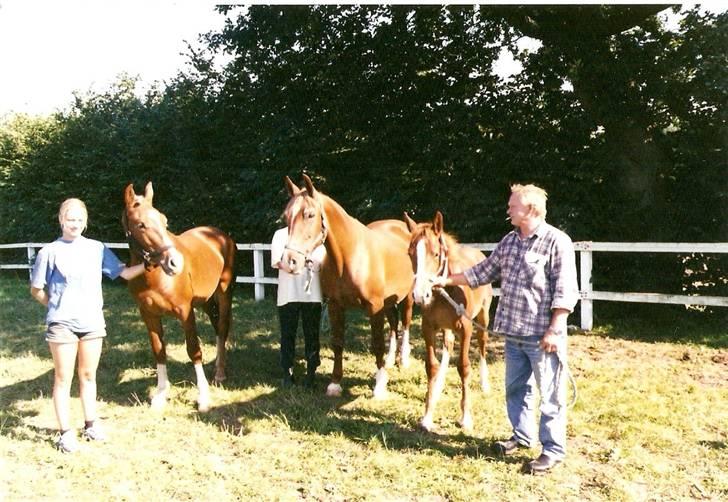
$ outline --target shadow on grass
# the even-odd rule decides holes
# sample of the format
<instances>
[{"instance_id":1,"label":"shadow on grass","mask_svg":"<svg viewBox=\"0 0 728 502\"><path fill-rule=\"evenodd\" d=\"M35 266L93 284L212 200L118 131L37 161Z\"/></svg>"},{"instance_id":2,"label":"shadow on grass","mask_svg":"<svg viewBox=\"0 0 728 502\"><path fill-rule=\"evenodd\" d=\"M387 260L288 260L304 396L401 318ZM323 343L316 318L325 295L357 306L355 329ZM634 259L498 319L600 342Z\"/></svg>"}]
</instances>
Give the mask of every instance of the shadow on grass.
<instances>
[{"instance_id":1,"label":"shadow on grass","mask_svg":"<svg viewBox=\"0 0 728 502\"><path fill-rule=\"evenodd\" d=\"M723 349L728 348L728 308L714 307L709 313L696 310L689 310L679 305L645 304L608 302L594 302L595 320L592 334L633 341L704 345L710 348ZM572 315L571 320L578 319L578 315Z\"/></svg>"}]
</instances>

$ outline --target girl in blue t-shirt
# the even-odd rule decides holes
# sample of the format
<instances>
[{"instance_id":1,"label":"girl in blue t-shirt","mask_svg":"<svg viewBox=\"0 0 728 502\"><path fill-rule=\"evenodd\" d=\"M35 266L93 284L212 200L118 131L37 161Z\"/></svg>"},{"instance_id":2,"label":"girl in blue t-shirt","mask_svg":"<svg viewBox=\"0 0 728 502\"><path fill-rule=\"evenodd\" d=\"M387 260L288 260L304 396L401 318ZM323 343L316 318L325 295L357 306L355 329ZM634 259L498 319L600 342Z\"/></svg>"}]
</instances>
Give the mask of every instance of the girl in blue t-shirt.
<instances>
[{"instance_id":1,"label":"girl in blue t-shirt","mask_svg":"<svg viewBox=\"0 0 728 502\"><path fill-rule=\"evenodd\" d=\"M88 214L85 204L80 199L70 198L61 204L58 216L63 236L39 250L32 273L30 290L33 297L47 308L45 338L49 345L54 363L53 403L60 433L56 446L63 452L72 452L78 449L76 434L70 425L70 390L77 357L80 396L85 422L83 437L88 440L105 440L105 434L96 420L96 374L102 347L102 339L106 336L101 283L102 274L113 279L120 277L128 280L144 272L143 264L127 267L101 242L85 238L82 234L87 225Z\"/></svg>"}]
</instances>

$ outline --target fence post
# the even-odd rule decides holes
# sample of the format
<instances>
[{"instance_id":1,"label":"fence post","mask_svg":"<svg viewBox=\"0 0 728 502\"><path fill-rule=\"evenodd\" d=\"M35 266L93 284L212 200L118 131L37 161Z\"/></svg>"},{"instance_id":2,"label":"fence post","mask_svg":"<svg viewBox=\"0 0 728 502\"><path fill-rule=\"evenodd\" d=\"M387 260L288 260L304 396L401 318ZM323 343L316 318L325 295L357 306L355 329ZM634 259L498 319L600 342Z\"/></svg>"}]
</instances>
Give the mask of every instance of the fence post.
<instances>
[{"instance_id":1,"label":"fence post","mask_svg":"<svg viewBox=\"0 0 728 502\"><path fill-rule=\"evenodd\" d=\"M260 301L264 299L265 293L265 288L263 283L257 282L258 279L264 278L264 253L263 249L253 249L253 256L254 276L256 280L254 287L255 300Z\"/></svg>"},{"instance_id":2,"label":"fence post","mask_svg":"<svg viewBox=\"0 0 728 502\"><path fill-rule=\"evenodd\" d=\"M592 257L591 242L581 242L579 247L580 251L580 292L581 330L591 330L593 326L593 301L591 300L592 284Z\"/></svg>"},{"instance_id":3,"label":"fence post","mask_svg":"<svg viewBox=\"0 0 728 502\"><path fill-rule=\"evenodd\" d=\"M29 281L32 279L32 272L34 261L36 255L35 248L30 245L30 243L28 243L26 248L27 256L28 267Z\"/></svg>"}]
</instances>

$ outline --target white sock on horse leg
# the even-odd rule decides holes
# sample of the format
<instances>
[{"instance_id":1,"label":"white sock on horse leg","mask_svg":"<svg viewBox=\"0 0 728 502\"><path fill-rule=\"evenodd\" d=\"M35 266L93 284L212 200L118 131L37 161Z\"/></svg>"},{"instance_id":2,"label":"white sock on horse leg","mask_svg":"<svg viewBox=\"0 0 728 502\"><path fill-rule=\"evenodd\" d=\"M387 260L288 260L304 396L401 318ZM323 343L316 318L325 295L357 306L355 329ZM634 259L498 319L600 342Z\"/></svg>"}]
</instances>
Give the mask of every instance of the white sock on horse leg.
<instances>
[{"instance_id":1,"label":"white sock on horse leg","mask_svg":"<svg viewBox=\"0 0 728 502\"><path fill-rule=\"evenodd\" d=\"M401 341L401 366L404 368L408 368L410 364L410 359L411 347L409 337L409 329L402 330Z\"/></svg>"},{"instance_id":2,"label":"white sock on horse leg","mask_svg":"<svg viewBox=\"0 0 728 502\"><path fill-rule=\"evenodd\" d=\"M397 348L396 333L392 332L391 331L389 339L389 346L388 353L385 360L385 367L390 368L394 367L396 360L396 352Z\"/></svg>"},{"instance_id":3,"label":"white sock on horse leg","mask_svg":"<svg viewBox=\"0 0 728 502\"><path fill-rule=\"evenodd\" d=\"M202 363L195 363L194 367L197 380L197 385L199 394L198 399L198 410L203 412L209 410L210 404L210 396L209 385L205 375Z\"/></svg>"},{"instance_id":4,"label":"white sock on horse leg","mask_svg":"<svg viewBox=\"0 0 728 502\"><path fill-rule=\"evenodd\" d=\"M157 364L157 388L151 399L151 404L152 408L159 409L165 406L170 385L168 380L166 364Z\"/></svg>"}]
</instances>

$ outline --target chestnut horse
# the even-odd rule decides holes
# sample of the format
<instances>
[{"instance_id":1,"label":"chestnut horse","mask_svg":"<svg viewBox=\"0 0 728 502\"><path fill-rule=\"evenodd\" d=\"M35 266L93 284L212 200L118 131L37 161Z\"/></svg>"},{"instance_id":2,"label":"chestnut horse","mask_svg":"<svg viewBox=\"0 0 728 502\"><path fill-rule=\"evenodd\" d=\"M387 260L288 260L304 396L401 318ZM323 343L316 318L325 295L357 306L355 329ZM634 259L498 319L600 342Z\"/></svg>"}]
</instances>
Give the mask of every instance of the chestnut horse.
<instances>
[{"instance_id":1,"label":"chestnut horse","mask_svg":"<svg viewBox=\"0 0 728 502\"><path fill-rule=\"evenodd\" d=\"M454 340L453 331L458 333L460 340L460 355L457 366L461 381L461 416L458 423L464 430L472 430L473 423L470 407L470 395L469 391L470 369L469 349L473 328L471 320L475 318L479 324L487 328L489 321L489 310L493 295L491 284L473 289L466 286L450 286L445 291L458 303L464 307L468 318L460 317L454 308L441 296L433 294L431 278L437 275L448 275L461 272L486 258L478 249L459 245L453 237L443 231L443 216L438 210L432 222L416 224L405 212L404 219L412 235L409 248L412 268L415 272L414 301L422 307L422 331L426 346L425 360L428 383L425 414L420 423L423 429L430 431L434 428L433 417L436 404L444 387L445 377L450 355L453 351ZM488 373L486 355L487 332L479 327L475 330L480 358L481 389L489 393ZM443 331L442 363L438 362L435 352L436 334Z\"/></svg>"},{"instance_id":2,"label":"chestnut horse","mask_svg":"<svg viewBox=\"0 0 728 502\"><path fill-rule=\"evenodd\" d=\"M323 242L327 253L320 272L322 293L327 298L334 356L334 365L331 381L327 389L327 396L340 396L342 391L341 382L343 375L342 357L344 345L345 309L362 308L370 318L371 332L371 352L375 355L377 368L373 398L384 398L388 379L386 367L394 363L397 340L397 304L404 301L403 324L400 352L401 365L408 366L410 349L409 334L413 304L411 292L413 275L407 252L410 236L405 225L400 220L385 220L374 222L366 226L351 216L335 201L315 189L310 178L304 174L305 189L298 188L287 176L285 181L290 197L285 213L290 235L282 259L291 265L293 273L300 273L304 270L308 255ZM390 329L390 352L385 361L384 320L386 316Z\"/></svg>"},{"instance_id":3,"label":"chestnut horse","mask_svg":"<svg viewBox=\"0 0 728 502\"><path fill-rule=\"evenodd\" d=\"M135 194L132 183L125 188L125 208L122 221L129 244L133 264L145 263L145 273L128 282L128 288L138 304L142 318L147 328L151 346L157 365L157 389L152 398L152 407L164 407L170 386L166 366L167 357L161 317L169 313L179 319L185 334L187 353L194 366L199 394L197 407L201 411L208 411L210 404L209 385L204 373L201 348L196 326L194 307L201 306L209 317L217 336L217 352L214 380L216 384L225 379L226 344L231 322L232 287L234 283L233 267L236 248L234 241L220 230L210 227L195 227L177 236L167 230L167 217L153 207L153 186L148 182L143 196Z\"/></svg>"}]
</instances>

